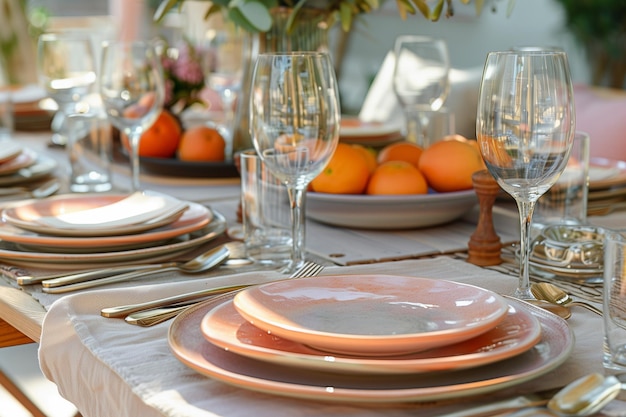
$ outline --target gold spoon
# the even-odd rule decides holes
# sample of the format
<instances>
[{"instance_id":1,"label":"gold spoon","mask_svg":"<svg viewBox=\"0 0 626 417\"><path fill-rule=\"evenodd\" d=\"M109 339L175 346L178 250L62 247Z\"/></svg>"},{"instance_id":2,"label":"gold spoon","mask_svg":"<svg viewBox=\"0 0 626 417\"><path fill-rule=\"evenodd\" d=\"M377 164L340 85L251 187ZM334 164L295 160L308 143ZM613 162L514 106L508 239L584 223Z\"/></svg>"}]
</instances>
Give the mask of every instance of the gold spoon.
<instances>
[{"instance_id":1,"label":"gold spoon","mask_svg":"<svg viewBox=\"0 0 626 417\"><path fill-rule=\"evenodd\" d=\"M603 312L599 309L590 304L583 302L575 301L564 291L562 289L551 283L545 282L535 283L531 285L531 292L537 299L546 301L563 306L579 306L587 309L601 316L603 315Z\"/></svg>"},{"instance_id":2,"label":"gold spoon","mask_svg":"<svg viewBox=\"0 0 626 417\"><path fill-rule=\"evenodd\" d=\"M566 306L562 305L555 304L547 301L537 299L539 300L523 300L535 306L539 307L552 313L566 320L570 318L572 313L570 308Z\"/></svg>"}]
</instances>

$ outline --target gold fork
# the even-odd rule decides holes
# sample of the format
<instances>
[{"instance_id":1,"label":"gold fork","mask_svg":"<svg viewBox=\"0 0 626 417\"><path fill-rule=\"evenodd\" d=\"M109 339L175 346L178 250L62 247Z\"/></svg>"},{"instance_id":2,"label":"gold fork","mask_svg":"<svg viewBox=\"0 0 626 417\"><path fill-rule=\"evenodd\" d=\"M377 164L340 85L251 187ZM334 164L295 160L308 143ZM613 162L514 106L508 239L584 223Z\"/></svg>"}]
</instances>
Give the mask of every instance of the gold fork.
<instances>
[{"instance_id":1,"label":"gold fork","mask_svg":"<svg viewBox=\"0 0 626 417\"><path fill-rule=\"evenodd\" d=\"M147 327L155 325L168 320L176 316L183 310L202 301L211 296L219 296L218 299L225 299L231 296L235 293L256 284L245 284L242 285L222 287L208 290L203 290L144 303L126 306L115 307L101 310L101 314L106 317L121 317L126 316L125 321L131 324ZM324 266L311 261L306 263L289 277L288 279L311 277L319 275L324 268Z\"/></svg>"}]
</instances>

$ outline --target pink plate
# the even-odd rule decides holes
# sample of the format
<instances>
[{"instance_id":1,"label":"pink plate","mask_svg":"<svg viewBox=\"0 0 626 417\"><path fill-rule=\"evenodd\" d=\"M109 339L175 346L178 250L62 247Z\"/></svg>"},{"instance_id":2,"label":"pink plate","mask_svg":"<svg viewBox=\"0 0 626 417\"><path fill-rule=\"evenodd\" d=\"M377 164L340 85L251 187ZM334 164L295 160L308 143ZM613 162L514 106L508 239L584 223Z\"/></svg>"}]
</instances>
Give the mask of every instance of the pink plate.
<instances>
[{"instance_id":1,"label":"pink plate","mask_svg":"<svg viewBox=\"0 0 626 417\"><path fill-rule=\"evenodd\" d=\"M31 166L37 159L37 155L32 151L28 149L26 149L14 157L5 162L0 164L0 175L6 175L13 174L21 169Z\"/></svg>"},{"instance_id":2,"label":"pink plate","mask_svg":"<svg viewBox=\"0 0 626 417\"><path fill-rule=\"evenodd\" d=\"M526 382L554 370L570 356L574 345L574 336L567 323L556 315L514 299L508 300L516 309L528 311L541 322L542 338L534 347L515 357L498 362L497 367L492 364L469 369L430 373L426 378L424 374L356 375L340 372L310 371L304 372L300 367L293 367L247 358L214 345L207 341L200 330L202 320L208 312L223 302L223 298L218 297L189 308L175 318L169 329L168 342L173 353L181 362L197 372L228 384L243 388L282 396L339 402L378 403L405 402L423 402L464 397L496 391Z\"/></svg>"},{"instance_id":3,"label":"pink plate","mask_svg":"<svg viewBox=\"0 0 626 417\"><path fill-rule=\"evenodd\" d=\"M460 342L477 336L493 328L504 319L508 311L508 303L494 292L470 285L443 280L387 275L337 275L281 281L249 288L237 294L233 302L236 309L250 323L277 336L311 346L324 351L366 356L388 356L420 351Z\"/></svg>"},{"instance_id":4,"label":"pink plate","mask_svg":"<svg viewBox=\"0 0 626 417\"><path fill-rule=\"evenodd\" d=\"M208 224L213 216L212 212L204 206L189 201L189 208L174 222L145 232L126 235L95 237L65 237L40 234L15 227L6 222L0 222L0 239L7 241L49 250L56 249L65 249L91 251L95 249L102 250L113 250L162 241L199 230Z\"/></svg>"},{"instance_id":5,"label":"pink plate","mask_svg":"<svg viewBox=\"0 0 626 417\"><path fill-rule=\"evenodd\" d=\"M541 336L541 324L529 311L510 305L508 314L505 319L494 328L481 335L464 342L409 355L377 358L335 355L330 359L327 353L321 352L304 345L269 334L255 327L241 317L230 300L209 311L201 322L201 330L208 341L227 350L255 359L288 366L335 372L397 374L427 372L476 367L515 356L529 349L539 341Z\"/></svg>"}]
</instances>

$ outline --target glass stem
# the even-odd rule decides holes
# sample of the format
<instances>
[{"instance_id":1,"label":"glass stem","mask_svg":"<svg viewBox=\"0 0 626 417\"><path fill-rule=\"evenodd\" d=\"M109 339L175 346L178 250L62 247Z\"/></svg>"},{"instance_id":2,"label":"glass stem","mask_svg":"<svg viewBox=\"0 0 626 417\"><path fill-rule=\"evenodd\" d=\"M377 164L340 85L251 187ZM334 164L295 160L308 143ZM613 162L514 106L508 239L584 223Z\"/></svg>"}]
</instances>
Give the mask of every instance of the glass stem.
<instances>
[{"instance_id":1,"label":"glass stem","mask_svg":"<svg viewBox=\"0 0 626 417\"><path fill-rule=\"evenodd\" d=\"M535 205L535 201L520 201L519 199L517 203L520 216L520 264L518 288L516 290L514 296L517 298L524 300L535 299L530 290L529 266L530 248L530 236L532 217Z\"/></svg>"},{"instance_id":2,"label":"glass stem","mask_svg":"<svg viewBox=\"0 0 626 417\"><path fill-rule=\"evenodd\" d=\"M305 217L305 189L298 187L288 186L288 192L291 206L292 226L292 237L291 262L288 268L290 273L292 272L304 263L305 241L306 230Z\"/></svg>"},{"instance_id":3,"label":"glass stem","mask_svg":"<svg viewBox=\"0 0 626 417\"><path fill-rule=\"evenodd\" d=\"M139 144L141 136L141 132L132 132L128 135L129 137L131 152L130 158L131 164L131 179L132 181L131 186L133 192L140 190L140 172L139 149Z\"/></svg>"}]
</instances>

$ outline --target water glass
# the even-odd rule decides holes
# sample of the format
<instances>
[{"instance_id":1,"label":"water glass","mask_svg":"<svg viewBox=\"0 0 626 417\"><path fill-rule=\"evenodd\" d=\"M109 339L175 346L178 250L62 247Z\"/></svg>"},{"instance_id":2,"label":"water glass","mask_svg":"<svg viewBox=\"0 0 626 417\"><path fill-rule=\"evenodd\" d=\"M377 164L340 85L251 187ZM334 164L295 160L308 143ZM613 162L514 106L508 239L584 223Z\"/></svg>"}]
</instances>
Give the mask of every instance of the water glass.
<instances>
[{"instance_id":1,"label":"water glass","mask_svg":"<svg viewBox=\"0 0 626 417\"><path fill-rule=\"evenodd\" d=\"M406 127L406 139L411 142L420 144L424 149L447 136L451 135L455 133L455 115L446 108L442 108L436 111L428 109L425 110L422 106L415 105L405 107ZM421 123L425 114L428 122L425 126Z\"/></svg>"},{"instance_id":2,"label":"water glass","mask_svg":"<svg viewBox=\"0 0 626 417\"><path fill-rule=\"evenodd\" d=\"M70 163L69 187L72 192L104 192L112 189L111 172L112 146L111 126L107 120L95 114L73 114L68 117L69 133L67 150Z\"/></svg>"},{"instance_id":3,"label":"water glass","mask_svg":"<svg viewBox=\"0 0 626 417\"><path fill-rule=\"evenodd\" d=\"M271 266L280 266L289 262L292 240L289 200L286 186L274 176L254 150L248 150L240 153L240 164L242 195L242 213L243 233L247 256L261 264Z\"/></svg>"},{"instance_id":4,"label":"water glass","mask_svg":"<svg viewBox=\"0 0 626 417\"><path fill-rule=\"evenodd\" d=\"M533 233L537 233L547 226L556 224L565 225L583 225L587 223L587 210L589 179L589 162L590 138L587 133L579 131L575 133L572 149L567 166L558 181L538 200L533 217Z\"/></svg>"},{"instance_id":5,"label":"water glass","mask_svg":"<svg viewBox=\"0 0 626 417\"><path fill-rule=\"evenodd\" d=\"M626 237L624 231L606 230L604 243L605 249L604 258L604 348L603 363L606 373L616 375L622 382L626 382Z\"/></svg>"}]
</instances>

